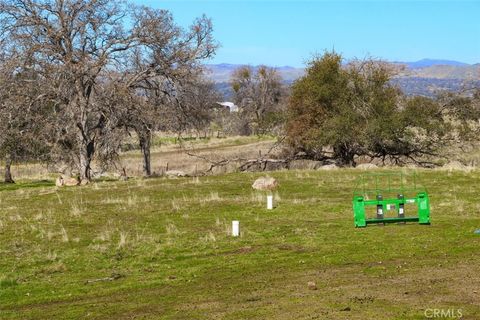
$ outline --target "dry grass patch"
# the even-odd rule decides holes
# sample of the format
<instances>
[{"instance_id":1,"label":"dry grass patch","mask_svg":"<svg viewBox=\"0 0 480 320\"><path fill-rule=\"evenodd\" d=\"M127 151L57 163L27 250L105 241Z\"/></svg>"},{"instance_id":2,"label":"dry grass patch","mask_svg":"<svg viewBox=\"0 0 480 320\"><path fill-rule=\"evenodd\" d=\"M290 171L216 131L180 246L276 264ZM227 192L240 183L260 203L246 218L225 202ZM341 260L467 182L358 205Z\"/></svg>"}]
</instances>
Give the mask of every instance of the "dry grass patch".
<instances>
[{"instance_id":1,"label":"dry grass patch","mask_svg":"<svg viewBox=\"0 0 480 320\"><path fill-rule=\"evenodd\" d=\"M124 248L127 244L128 234L128 232L123 232L123 231L119 233L119 240L117 248L118 249Z\"/></svg>"}]
</instances>

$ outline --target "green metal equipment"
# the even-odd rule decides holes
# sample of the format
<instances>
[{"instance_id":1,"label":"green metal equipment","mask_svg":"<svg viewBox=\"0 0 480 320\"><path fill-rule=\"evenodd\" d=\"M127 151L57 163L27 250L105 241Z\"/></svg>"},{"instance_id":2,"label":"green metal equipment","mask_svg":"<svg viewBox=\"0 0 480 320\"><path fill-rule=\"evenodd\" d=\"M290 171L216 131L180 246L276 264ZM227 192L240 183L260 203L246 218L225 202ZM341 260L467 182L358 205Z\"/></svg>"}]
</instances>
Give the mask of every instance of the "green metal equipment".
<instances>
[{"instance_id":1,"label":"green metal equipment","mask_svg":"<svg viewBox=\"0 0 480 320\"><path fill-rule=\"evenodd\" d=\"M369 224L404 223L409 222L419 222L419 224L430 225L430 210L429 199L427 191L424 187L417 185L417 178L415 174L411 175L406 175L402 173L382 173L380 174L365 174L359 177L353 196L353 210L355 227L365 227ZM417 207L417 216L405 216L405 208L410 204L415 204ZM366 206L376 206L376 216L373 218L367 217ZM386 213L395 211L395 217L386 217Z\"/></svg>"}]
</instances>

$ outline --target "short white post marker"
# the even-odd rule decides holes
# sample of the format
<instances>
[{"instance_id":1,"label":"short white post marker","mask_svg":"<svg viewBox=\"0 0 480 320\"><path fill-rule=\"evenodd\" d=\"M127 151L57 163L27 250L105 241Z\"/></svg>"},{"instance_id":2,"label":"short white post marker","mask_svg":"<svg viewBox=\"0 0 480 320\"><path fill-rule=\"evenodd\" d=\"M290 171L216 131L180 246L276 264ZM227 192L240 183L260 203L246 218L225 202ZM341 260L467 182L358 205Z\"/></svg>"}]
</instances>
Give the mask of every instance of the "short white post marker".
<instances>
[{"instance_id":1,"label":"short white post marker","mask_svg":"<svg viewBox=\"0 0 480 320\"><path fill-rule=\"evenodd\" d=\"M232 236L234 237L238 237L240 234L240 228L239 221L234 220L233 222L232 220Z\"/></svg>"},{"instance_id":2,"label":"short white post marker","mask_svg":"<svg viewBox=\"0 0 480 320\"><path fill-rule=\"evenodd\" d=\"M267 210L272 210L273 208L273 197L272 195L268 195L267 198Z\"/></svg>"}]
</instances>

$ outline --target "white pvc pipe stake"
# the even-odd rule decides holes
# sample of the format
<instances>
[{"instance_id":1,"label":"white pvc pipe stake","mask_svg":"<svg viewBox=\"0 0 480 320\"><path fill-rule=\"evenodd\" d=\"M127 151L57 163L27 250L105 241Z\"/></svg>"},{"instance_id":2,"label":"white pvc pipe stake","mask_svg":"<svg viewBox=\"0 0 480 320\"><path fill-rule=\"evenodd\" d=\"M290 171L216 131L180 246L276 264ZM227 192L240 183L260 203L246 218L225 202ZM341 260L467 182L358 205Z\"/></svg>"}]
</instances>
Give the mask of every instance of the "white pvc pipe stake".
<instances>
[{"instance_id":1,"label":"white pvc pipe stake","mask_svg":"<svg viewBox=\"0 0 480 320\"><path fill-rule=\"evenodd\" d=\"M267 208L268 210L272 210L273 208L273 197L272 195L268 195L267 198Z\"/></svg>"},{"instance_id":2,"label":"white pvc pipe stake","mask_svg":"<svg viewBox=\"0 0 480 320\"><path fill-rule=\"evenodd\" d=\"M239 221L232 221L232 236L234 237L238 237L240 234L240 228Z\"/></svg>"}]
</instances>

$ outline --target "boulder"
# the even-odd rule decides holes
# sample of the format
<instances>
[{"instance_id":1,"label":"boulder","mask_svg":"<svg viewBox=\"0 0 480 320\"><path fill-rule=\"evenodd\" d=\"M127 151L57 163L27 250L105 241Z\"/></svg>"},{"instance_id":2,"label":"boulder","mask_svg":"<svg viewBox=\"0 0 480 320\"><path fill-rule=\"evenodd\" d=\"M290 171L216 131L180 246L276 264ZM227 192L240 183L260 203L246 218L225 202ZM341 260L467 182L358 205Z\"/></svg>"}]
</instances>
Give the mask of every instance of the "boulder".
<instances>
[{"instance_id":1,"label":"boulder","mask_svg":"<svg viewBox=\"0 0 480 320\"><path fill-rule=\"evenodd\" d=\"M473 170L473 167L467 166L458 161L455 160L448 163L443 166L442 169L450 172L455 171L460 171L469 172Z\"/></svg>"},{"instance_id":2,"label":"boulder","mask_svg":"<svg viewBox=\"0 0 480 320\"><path fill-rule=\"evenodd\" d=\"M258 190L272 190L278 187L278 183L276 179L271 177L260 177L252 184L252 188Z\"/></svg>"},{"instance_id":3,"label":"boulder","mask_svg":"<svg viewBox=\"0 0 480 320\"><path fill-rule=\"evenodd\" d=\"M317 286L315 282L314 281L310 281L307 283L308 289L313 290L317 290Z\"/></svg>"},{"instance_id":4,"label":"boulder","mask_svg":"<svg viewBox=\"0 0 480 320\"><path fill-rule=\"evenodd\" d=\"M80 185L81 181L77 178L64 178L63 176L59 176L56 180L56 185L57 187L70 186L76 186Z\"/></svg>"},{"instance_id":5,"label":"boulder","mask_svg":"<svg viewBox=\"0 0 480 320\"><path fill-rule=\"evenodd\" d=\"M334 164L330 164L328 165L321 166L316 170L335 170L339 168Z\"/></svg>"},{"instance_id":6,"label":"boulder","mask_svg":"<svg viewBox=\"0 0 480 320\"><path fill-rule=\"evenodd\" d=\"M301 169L299 170L306 169L316 169L320 167L321 167L322 163L321 161L307 160L294 160L290 162L290 169Z\"/></svg>"},{"instance_id":7,"label":"boulder","mask_svg":"<svg viewBox=\"0 0 480 320\"><path fill-rule=\"evenodd\" d=\"M77 178L64 178L64 186L76 186L80 185L80 180Z\"/></svg>"},{"instance_id":8,"label":"boulder","mask_svg":"<svg viewBox=\"0 0 480 320\"><path fill-rule=\"evenodd\" d=\"M165 172L166 176L171 177L185 177L188 175L184 172L179 170L170 170Z\"/></svg>"},{"instance_id":9,"label":"boulder","mask_svg":"<svg viewBox=\"0 0 480 320\"><path fill-rule=\"evenodd\" d=\"M62 176L60 176L56 179L55 183L57 187L61 187L64 186L64 180Z\"/></svg>"},{"instance_id":10,"label":"boulder","mask_svg":"<svg viewBox=\"0 0 480 320\"><path fill-rule=\"evenodd\" d=\"M261 160L251 160L245 163L244 162L240 168L240 171L251 172L256 172L273 171L287 169L289 165L287 161L275 159L265 159Z\"/></svg>"},{"instance_id":11,"label":"boulder","mask_svg":"<svg viewBox=\"0 0 480 320\"><path fill-rule=\"evenodd\" d=\"M378 166L372 163L361 163L363 164L359 164L355 167L358 169L365 170L378 168Z\"/></svg>"}]
</instances>

